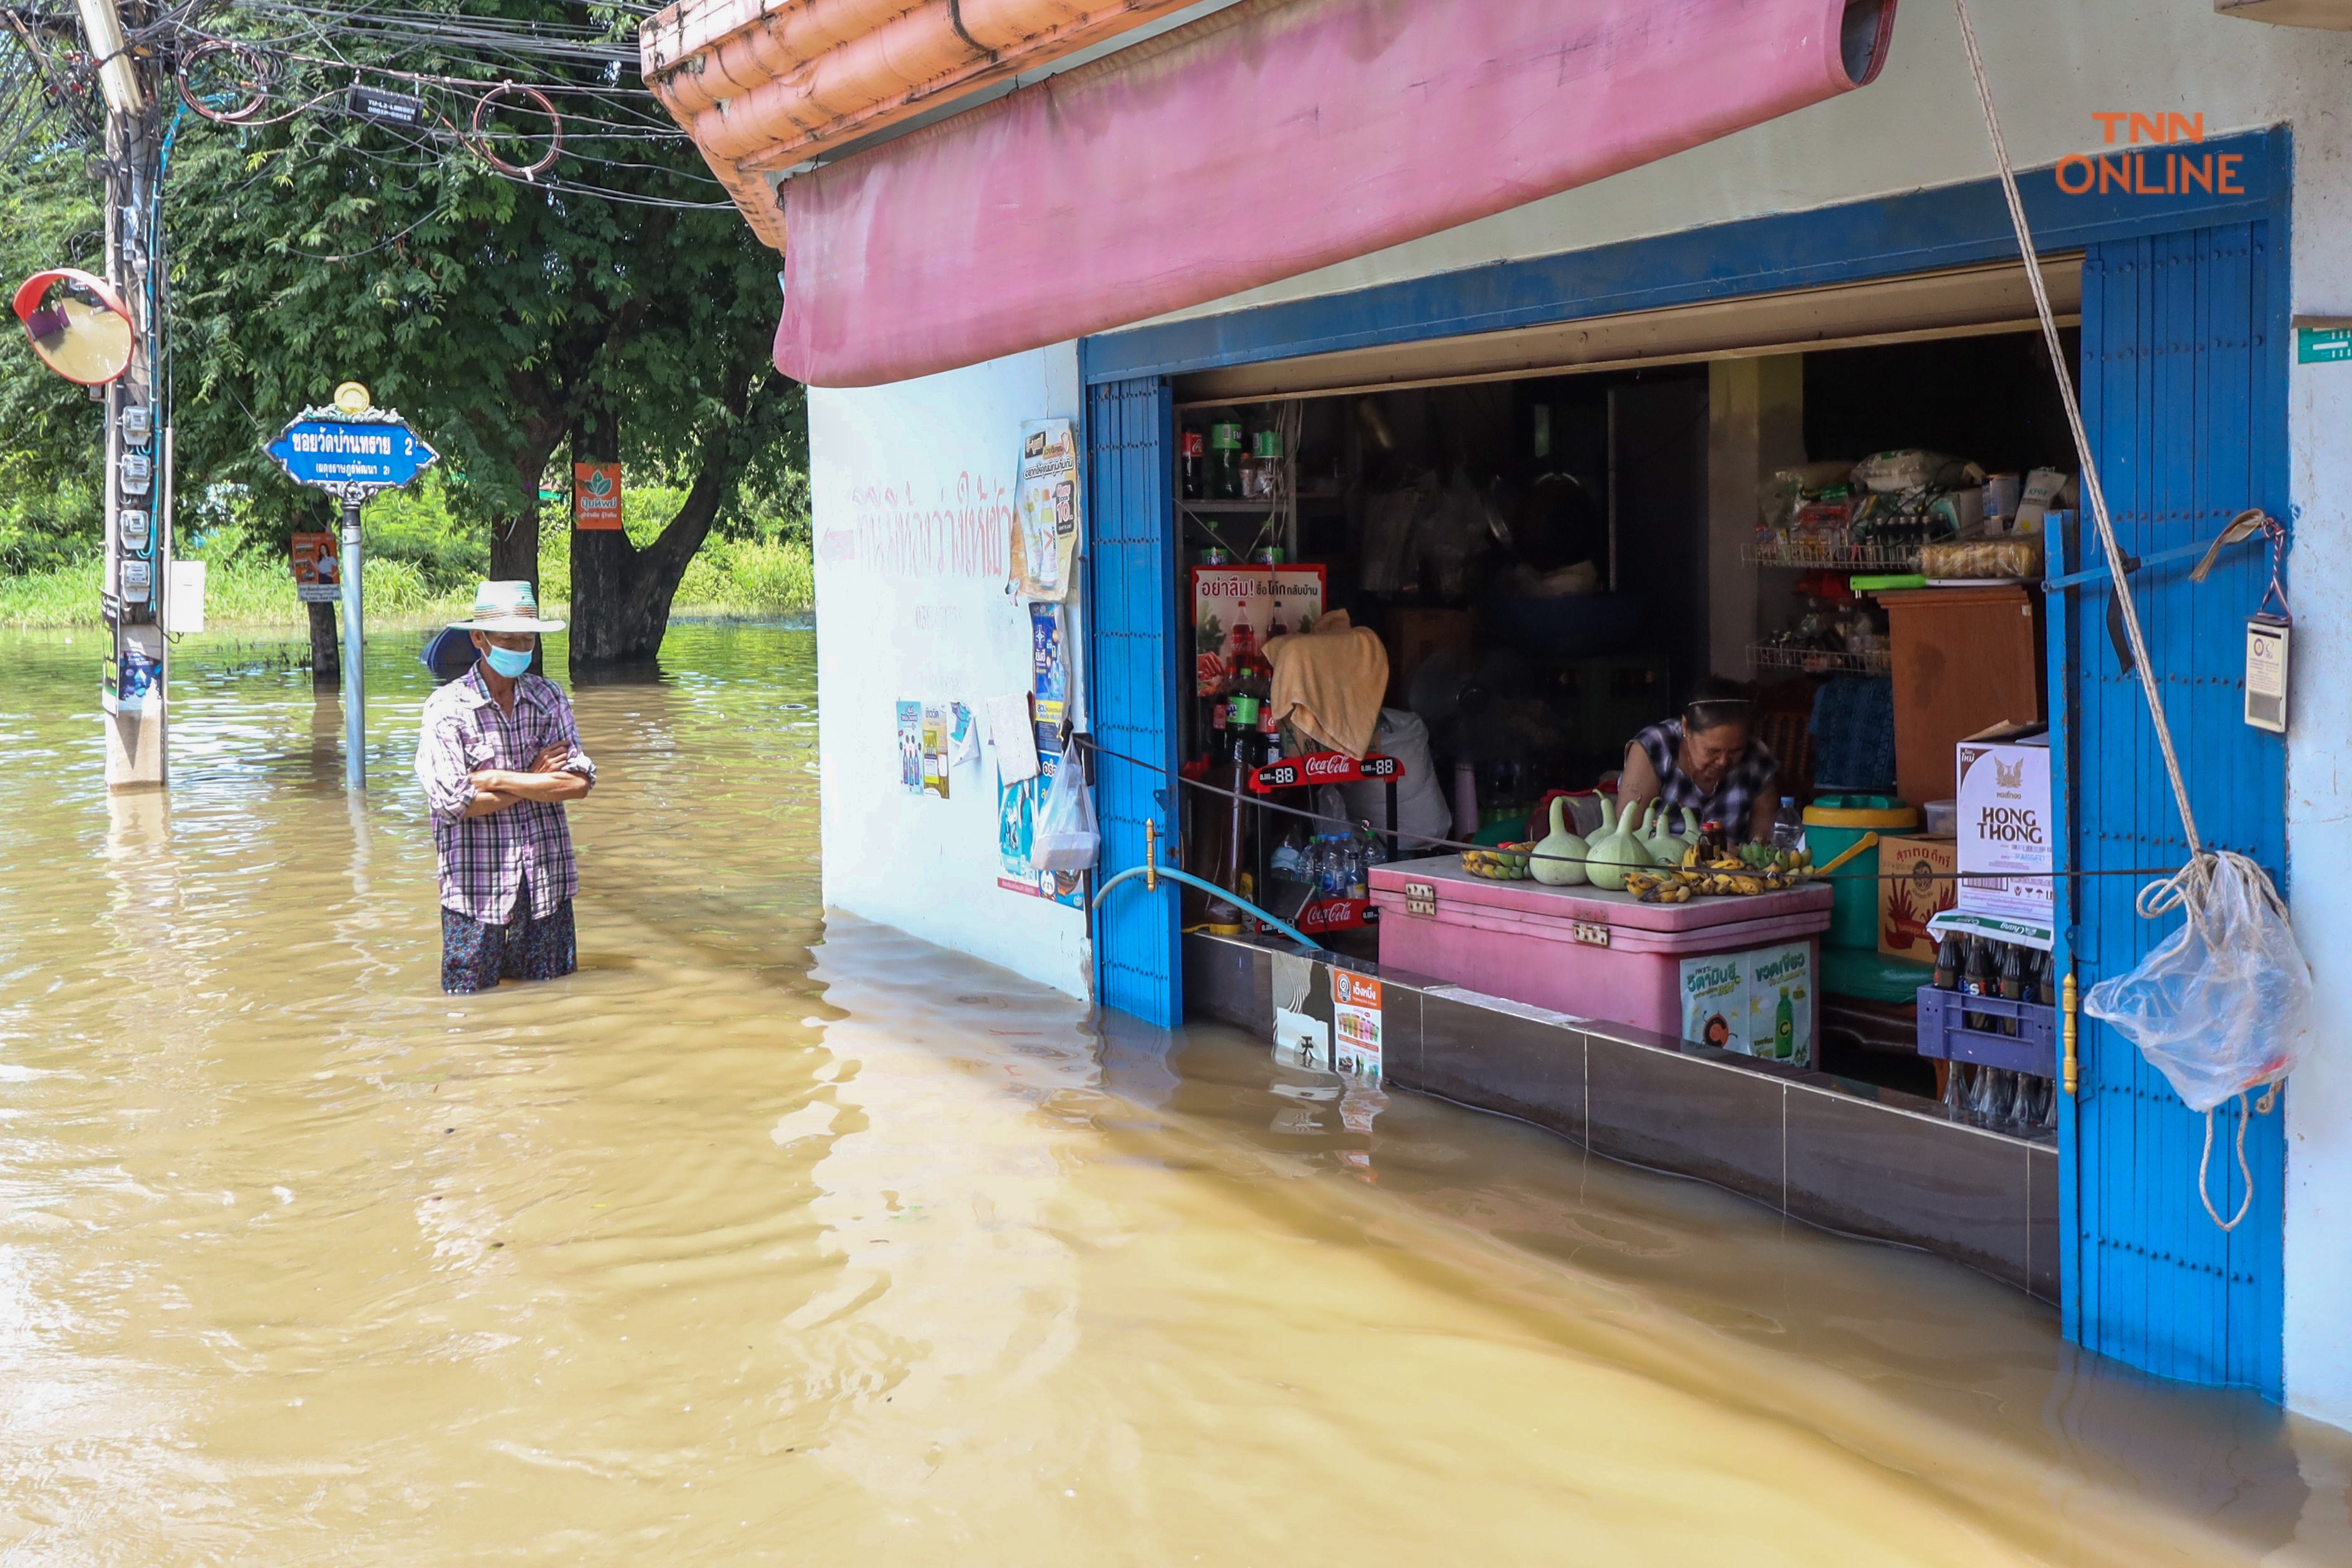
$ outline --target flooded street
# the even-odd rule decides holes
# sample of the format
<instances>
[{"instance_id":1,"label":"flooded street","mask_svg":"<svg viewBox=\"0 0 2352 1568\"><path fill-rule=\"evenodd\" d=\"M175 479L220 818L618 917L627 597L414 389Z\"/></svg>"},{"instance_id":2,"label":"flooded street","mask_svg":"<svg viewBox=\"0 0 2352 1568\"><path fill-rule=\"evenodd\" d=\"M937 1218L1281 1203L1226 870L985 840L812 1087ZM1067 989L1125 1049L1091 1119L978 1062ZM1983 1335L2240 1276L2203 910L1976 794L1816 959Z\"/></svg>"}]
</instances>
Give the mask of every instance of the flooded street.
<instances>
[{"instance_id":1,"label":"flooded street","mask_svg":"<svg viewBox=\"0 0 2352 1568\"><path fill-rule=\"evenodd\" d=\"M1218 1026L1167 1037L819 906L813 636L779 627L676 627L660 681L574 691L600 787L572 814L582 861L579 975L461 999L440 994L431 841L408 764L427 679L405 633L373 646L371 794L346 803L339 714L276 645L192 640L178 655L171 795L110 803L101 787L95 638L0 635L0 1564L100 1563L2341 1563L2352 1560L2352 1436L2284 1416L2249 1396L2158 1385L2064 1348L2046 1309L1947 1263L1804 1230L1712 1188L1615 1167L1515 1122L1275 1066L1264 1047Z\"/></svg>"}]
</instances>

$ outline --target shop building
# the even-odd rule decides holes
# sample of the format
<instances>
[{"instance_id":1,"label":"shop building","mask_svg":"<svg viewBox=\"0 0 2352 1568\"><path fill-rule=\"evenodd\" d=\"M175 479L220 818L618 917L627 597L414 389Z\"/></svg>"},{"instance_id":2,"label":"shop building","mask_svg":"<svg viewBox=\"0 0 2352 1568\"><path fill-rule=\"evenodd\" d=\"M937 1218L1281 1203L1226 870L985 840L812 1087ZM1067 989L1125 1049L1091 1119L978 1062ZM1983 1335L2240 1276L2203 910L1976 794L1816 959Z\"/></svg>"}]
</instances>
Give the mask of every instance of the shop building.
<instances>
[{"instance_id":1,"label":"shop building","mask_svg":"<svg viewBox=\"0 0 2352 1568\"><path fill-rule=\"evenodd\" d=\"M2352 1063L2324 1038L2269 1112L2246 1119L2248 1216L2223 1231L2195 1187L2204 1125L2118 1035L2081 1019L2076 1092L2050 1099L2052 1124L1953 1109L1901 1058L1902 1003L1857 994L1873 965L1828 912L1831 894L1797 892L1738 952L1803 952L1811 1060L1721 1051L1569 992L1526 989L1590 961L1579 926L1612 936L1612 963L1712 951L1654 910L1592 921L1559 905L1559 962L1521 964L1522 980L1433 973L1372 944L1404 942L1419 919L1517 939L1549 918L1522 882L1458 892L1434 854L1373 874L1384 923L1303 964L1280 939L1183 928L1225 922L1171 893L1090 887L1162 854L1197 856L1237 815L1181 776L1217 736L1200 655L1213 651L1231 684L1232 626L1210 638L1195 579L1213 549L1320 569L1319 605L1379 632L1391 680L1381 701L1425 731L1431 769L1465 825L1587 788L1704 676L1754 681L1782 790L1874 785L1915 805L1958 794L1934 773L1955 742L1999 721L2046 724L2057 892L2053 972L2084 984L2126 972L2166 932L2139 918L2141 875L2187 853L2136 681L2108 634L2109 584L2081 509L2054 497L2032 581L1854 590L1853 577L1905 577L1920 563L1793 552L1763 517L1776 474L1926 448L1990 475L2076 467L1952 13L1939 5L1829 7L1848 81L1738 89L1731 39L1703 74L1713 107L1549 169L1555 191L1427 231L1432 211L1383 188L1378 222L1330 213L1360 196L1305 133L1269 137L1259 163L1300 171L1286 202L1251 184L1226 216L1251 246L1192 244L1150 170L1052 162L1054 138L1118 145L1115 119L1181 98L1181 68L1284 6L1117 8L940 47L933 90L822 92L780 67L819 48L751 12L671 10L647 26L657 84L697 63L705 103L666 89L763 235L787 247L780 362L811 377L827 900L1155 1023L1195 1011L1274 1033L1277 1007L1328 1027L1331 969L1381 979L1386 1076L1528 1117L1597 1150L1723 1183L1785 1213L1912 1241L2011 1279L2058 1305L2069 1338L2147 1370L2223 1384L2352 1426L2352 1365L2334 1318L2352 1284ZM2352 316L2352 167L2334 105L2351 71L2340 37L2208 8L1978 0L1971 12L2201 827L2261 863L2287 894L2326 1017L2344 990L2352 657L2336 623L2352 558L2336 537L2352 367L2327 363L2330 323ZM1034 687L1049 635L1065 656L1059 700L1090 760L1103 856L1091 884L1008 875L1006 819L990 752L929 786L906 737ZM1034 254L971 228L969 171L1034 153L1102 211L1164 241L1177 271L1250 285L1173 306L1144 248L1104 252L1105 288L975 277L858 337L927 276L904 256L1011 266ZM1009 587L1024 424L1066 418L1082 449L1080 583L1048 631ZM2272 557L2260 541L2195 558L2233 516L2258 508L2286 527L2282 578L2298 615L2284 735L2246 722L2246 620L2263 607ZM1822 773L1821 692L1891 669L1895 753L1883 777ZM1187 478L1188 438L1264 437L1267 495L1226 494L1223 477ZM1254 891L1272 887L1287 829L1251 804L1245 856ZM1868 487L1816 475L1790 503L1836 510ZM2247 1195L2233 1162L2217 1157L2210 1194L2225 1215ZM1479 153L1433 108L1427 132L1458 163ZM1013 230L1035 226L1018 189L985 191ZM1644 7L1593 6L1578 26L1633 26ZM1317 57L1312 91L1345 87L1341 68Z\"/></svg>"}]
</instances>

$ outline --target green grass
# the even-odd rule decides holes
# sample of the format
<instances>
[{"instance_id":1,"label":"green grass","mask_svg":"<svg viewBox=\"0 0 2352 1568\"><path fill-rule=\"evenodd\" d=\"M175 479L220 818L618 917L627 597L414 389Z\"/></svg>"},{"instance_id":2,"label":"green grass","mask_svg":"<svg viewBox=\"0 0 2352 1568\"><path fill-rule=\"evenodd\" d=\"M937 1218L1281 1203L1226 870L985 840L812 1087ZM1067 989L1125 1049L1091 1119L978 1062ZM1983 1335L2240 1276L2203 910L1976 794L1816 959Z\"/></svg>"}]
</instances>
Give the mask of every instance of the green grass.
<instances>
[{"instance_id":1,"label":"green grass","mask_svg":"<svg viewBox=\"0 0 2352 1568\"><path fill-rule=\"evenodd\" d=\"M814 604L813 557L806 542L711 537L690 564L679 586L673 611L679 615L759 618L808 610ZM207 626L299 632L308 625L284 562L273 554L246 550L208 561L206 596ZM0 578L0 627L14 629L100 626L99 565L95 560L47 572ZM369 558L363 573L370 621L423 621L446 612L462 613L471 601L471 586L436 595L417 563L387 557ZM570 594L568 543L560 526L541 542L541 601L551 608L568 604Z\"/></svg>"}]
</instances>

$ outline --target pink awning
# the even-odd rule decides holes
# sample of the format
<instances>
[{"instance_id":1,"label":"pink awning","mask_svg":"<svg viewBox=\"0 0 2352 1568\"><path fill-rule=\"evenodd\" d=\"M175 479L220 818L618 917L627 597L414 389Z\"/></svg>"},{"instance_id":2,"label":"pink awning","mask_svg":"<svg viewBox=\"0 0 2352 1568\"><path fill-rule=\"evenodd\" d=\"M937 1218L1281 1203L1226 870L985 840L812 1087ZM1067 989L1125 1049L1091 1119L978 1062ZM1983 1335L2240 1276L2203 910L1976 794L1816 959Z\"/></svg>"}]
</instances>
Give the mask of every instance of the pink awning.
<instances>
[{"instance_id":1,"label":"pink awning","mask_svg":"<svg viewBox=\"0 0 2352 1568\"><path fill-rule=\"evenodd\" d=\"M852 386L906 379L1144 320L1431 234L1647 163L1829 98L1870 80L1885 55L1894 0L1247 0L1193 25L785 184L785 305L774 348L779 369L813 385Z\"/></svg>"}]
</instances>

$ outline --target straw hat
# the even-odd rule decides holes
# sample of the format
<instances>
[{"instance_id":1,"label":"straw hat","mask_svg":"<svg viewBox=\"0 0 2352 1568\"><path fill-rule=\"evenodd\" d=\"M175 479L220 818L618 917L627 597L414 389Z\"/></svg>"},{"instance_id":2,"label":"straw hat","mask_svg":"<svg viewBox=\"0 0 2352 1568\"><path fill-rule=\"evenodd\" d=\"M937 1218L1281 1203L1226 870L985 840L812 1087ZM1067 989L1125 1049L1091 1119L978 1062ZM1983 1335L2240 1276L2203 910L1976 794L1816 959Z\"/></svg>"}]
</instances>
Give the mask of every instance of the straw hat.
<instances>
[{"instance_id":1,"label":"straw hat","mask_svg":"<svg viewBox=\"0 0 2352 1568\"><path fill-rule=\"evenodd\" d=\"M478 587L470 619L449 623L454 628L495 633L546 633L564 630L566 622L539 618L534 584L527 581L483 581Z\"/></svg>"}]
</instances>

